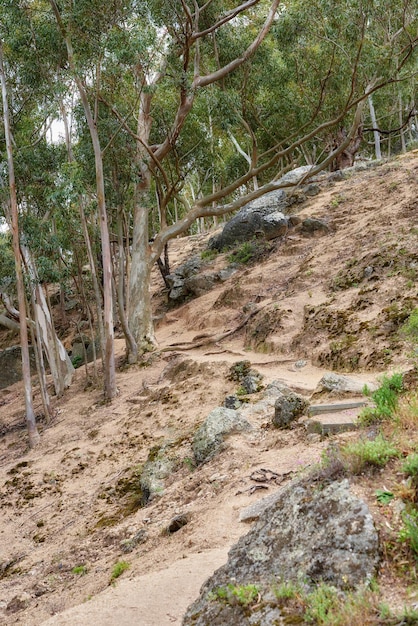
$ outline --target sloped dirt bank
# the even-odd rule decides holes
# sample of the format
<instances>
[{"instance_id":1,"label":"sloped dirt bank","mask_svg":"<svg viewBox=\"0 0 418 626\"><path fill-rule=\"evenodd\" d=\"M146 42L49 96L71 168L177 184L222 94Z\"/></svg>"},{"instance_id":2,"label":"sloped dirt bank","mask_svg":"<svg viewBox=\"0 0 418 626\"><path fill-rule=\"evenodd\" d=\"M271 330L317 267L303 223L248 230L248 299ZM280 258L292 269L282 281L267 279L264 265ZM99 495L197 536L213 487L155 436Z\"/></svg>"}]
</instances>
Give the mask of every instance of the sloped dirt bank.
<instances>
[{"instance_id":1,"label":"sloped dirt bank","mask_svg":"<svg viewBox=\"0 0 418 626\"><path fill-rule=\"evenodd\" d=\"M235 275L206 294L175 309L167 307L158 274L154 276L154 305L160 320L157 332L160 352L147 358L141 366L118 370L117 383L121 394L111 405L103 405L101 389L85 385L83 370L78 370L75 383L63 399L55 402L56 416L50 425L42 424L41 446L28 453L23 418L22 388L18 384L0 391L0 623L36 626L53 617L58 624L63 611L76 607L72 624L114 619L114 623L143 624L144 597L158 624L179 623L190 598L186 580L194 579L197 588L206 576L208 558L221 556L249 527L238 520L241 509L279 487L274 481L255 491L252 473L263 468L283 476L284 482L308 465L316 464L329 441L309 437L301 425L284 432L272 428L269 412L249 416L254 430L229 439L222 453L196 470L191 447L193 433L214 407L222 405L226 396L237 392L238 385L228 377L231 364L247 359L264 377L264 385L276 379L309 397L326 370L353 370L360 383L370 381L387 369L407 367L409 349L397 332L411 307L418 304L415 276L417 160L415 155L365 171L329 187L300 207L304 215L328 220L330 231L309 237L297 233L275 243L267 256L253 264L237 267ZM165 480L163 491L144 507L138 483L143 466L163 448L170 456L174 467ZM205 247L206 236L173 241L171 248L172 266ZM171 574L182 555L191 572L184 572L185 593L180 602L170 603L177 579ZM189 522L172 535L165 532L172 518L186 513ZM240 331L216 342L209 339L235 329L255 307L258 311ZM125 561L130 567L109 587L116 562ZM220 269L229 263L226 255L220 255L210 263ZM124 341L118 339L117 352L122 358ZM406 589L397 590L400 603L406 598ZM122 603L120 592L129 594L129 601ZM203 341L209 341L193 349L191 344ZM336 437L351 439L350 432Z\"/></svg>"}]
</instances>

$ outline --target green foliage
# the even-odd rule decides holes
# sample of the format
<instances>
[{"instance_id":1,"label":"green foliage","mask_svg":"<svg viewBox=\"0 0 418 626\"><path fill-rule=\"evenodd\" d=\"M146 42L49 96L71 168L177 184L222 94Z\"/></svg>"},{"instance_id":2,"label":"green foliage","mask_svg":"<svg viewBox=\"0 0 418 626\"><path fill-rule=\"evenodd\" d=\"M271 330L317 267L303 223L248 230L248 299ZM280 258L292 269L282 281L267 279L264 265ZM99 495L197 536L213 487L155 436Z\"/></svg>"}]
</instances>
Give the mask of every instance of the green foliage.
<instances>
[{"instance_id":1,"label":"green foliage","mask_svg":"<svg viewBox=\"0 0 418 626\"><path fill-rule=\"evenodd\" d=\"M321 583L314 591L307 596L306 601L308 606L305 612L305 617L308 623L323 624L332 624L333 622L329 620L334 618L333 614L339 603L339 599L337 591L334 587Z\"/></svg>"},{"instance_id":2,"label":"green foliage","mask_svg":"<svg viewBox=\"0 0 418 626\"><path fill-rule=\"evenodd\" d=\"M228 261L231 263L240 263L241 265L245 265L254 261L260 260L269 250L269 245L264 241L255 240L251 241L245 241L241 245L228 255Z\"/></svg>"},{"instance_id":3,"label":"green foliage","mask_svg":"<svg viewBox=\"0 0 418 626\"><path fill-rule=\"evenodd\" d=\"M376 498L379 503L383 505L389 504L392 500L394 498L394 494L392 492L385 490L379 489L375 491L376 497Z\"/></svg>"},{"instance_id":4,"label":"green foliage","mask_svg":"<svg viewBox=\"0 0 418 626\"><path fill-rule=\"evenodd\" d=\"M247 607L253 604L258 600L260 591L258 586L252 584L244 585L234 585L231 583L224 587L219 587L210 593L210 599L217 599L232 605L236 604Z\"/></svg>"},{"instance_id":5,"label":"green foliage","mask_svg":"<svg viewBox=\"0 0 418 626\"><path fill-rule=\"evenodd\" d=\"M375 402L375 407L367 407L360 412L359 420L361 424L365 425L379 422L391 418L398 404L399 396L403 389L403 378L401 373L396 373L389 377L384 375L380 387L376 390L372 392L365 386L364 391L365 395L371 398Z\"/></svg>"},{"instance_id":6,"label":"green foliage","mask_svg":"<svg viewBox=\"0 0 418 626\"><path fill-rule=\"evenodd\" d=\"M15 278L15 265L12 247L11 237L9 233L0 233L0 290L10 291L14 292Z\"/></svg>"},{"instance_id":7,"label":"green foliage","mask_svg":"<svg viewBox=\"0 0 418 626\"><path fill-rule=\"evenodd\" d=\"M244 242L235 250L228 256L228 262L233 263L246 264L253 260L256 255L257 251L257 244L254 242Z\"/></svg>"},{"instance_id":8,"label":"green foliage","mask_svg":"<svg viewBox=\"0 0 418 626\"><path fill-rule=\"evenodd\" d=\"M130 568L130 564L128 562L124 561L118 561L114 566L112 570L111 578L111 582L115 580L119 577L127 570Z\"/></svg>"},{"instance_id":9,"label":"green foliage","mask_svg":"<svg viewBox=\"0 0 418 626\"><path fill-rule=\"evenodd\" d=\"M399 541L408 543L412 550L414 554L418 557L418 511L415 509L411 509L411 510L403 512L402 517L403 522L404 526L399 533Z\"/></svg>"},{"instance_id":10,"label":"green foliage","mask_svg":"<svg viewBox=\"0 0 418 626\"><path fill-rule=\"evenodd\" d=\"M402 327L401 330L401 334L412 344L414 351L414 358L418 360L418 308L415 308L411 313L409 317Z\"/></svg>"},{"instance_id":11,"label":"green foliage","mask_svg":"<svg viewBox=\"0 0 418 626\"><path fill-rule=\"evenodd\" d=\"M380 468L385 466L391 458L399 457L400 453L391 442L386 439L381 433L374 440L362 439L356 442L350 443L342 447L341 452L347 466L351 473L356 474L360 474L368 467Z\"/></svg>"},{"instance_id":12,"label":"green foliage","mask_svg":"<svg viewBox=\"0 0 418 626\"><path fill-rule=\"evenodd\" d=\"M71 358L71 361L75 369L79 368L83 363L83 357L79 355L78 355L73 358Z\"/></svg>"},{"instance_id":13,"label":"green foliage","mask_svg":"<svg viewBox=\"0 0 418 626\"><path fill-rule=\"evenodd\" d=\"M418 456L417 452L412 454L408 455L402 465L402 471L408 476L412 478L416 481L418 480Z\"/></svg>"},{"instance_id":14,"label":"green foliage","mask_svg":"<svg viewBox=\"0 0 418 626\"><path fill-rule=\"evenodd\" d=\"M301 591L298 585L297 585L291 581L284 581L277 586L273 588L273 592L278 600L289 600L294 598L300 595Z\"/></svg>"},{"instance_id":15,"label":"green foliage","mask_svg":"<svg viewBox=\"0 0 418 626\"><path fill-rule=\"evenodd\" d=\"M83 565L78 565L80 566L75 566L72 570L72 572L73 574L82 576L87 574L88 568L87 570L87 566Z\"/></svg>"},{"instance_id":16,"label":"green foliage","mask_svg":"<svg viewBox=\"0 0 418 626\"><path fill-rule=\"evenodd\" d=\"M201 252L201 259L206 261L210 261L216 258L219 253L218 250L214 249L207 249Z\"/></svg>"}]
</instances>

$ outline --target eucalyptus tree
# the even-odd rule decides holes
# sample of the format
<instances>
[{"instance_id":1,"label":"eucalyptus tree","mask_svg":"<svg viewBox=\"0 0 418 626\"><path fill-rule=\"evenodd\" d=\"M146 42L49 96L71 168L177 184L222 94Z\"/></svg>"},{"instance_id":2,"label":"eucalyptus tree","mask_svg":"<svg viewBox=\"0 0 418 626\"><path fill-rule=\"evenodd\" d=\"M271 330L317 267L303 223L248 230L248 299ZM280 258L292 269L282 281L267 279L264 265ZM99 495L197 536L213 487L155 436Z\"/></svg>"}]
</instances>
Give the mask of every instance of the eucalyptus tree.
<instances>
[{"instance_id":1,"label":"eucalyptus tree","mask_svg":"<svg viewBox=\"0 0 418 626\"><path fill-rule=\"evenodd\" d=\"M49 199L58 150L47 144L45 137L48 127L48 120L54 113L53 96L49 91L48 64L36 62L41 57L54 55L55 61L60 58L60 53L48 39L35 36L26 12L28 2L17 4L6 0L2 6L1 27L4 44L4 64L7 68L11 105L9 119L9 129L11 140L15 148L13 164L17 182L16 201L19 221L20 237L19 245L33 298L35 320L40 333L39 339L47 355L56 393L59 397L70 383L74 369L66 352L56 333L49 308L42 289L34 255L37 251L39 264L48 259L45 248L51 248L52 237L50 230L43 242L36 242L39 226L49 220L52 207ZM26 315L21 314L19 301L19 312L21 316L21 326L25 325ZM3 204L7 213L8 199ZM25 221L31 223L31 228Z\"/></svg>"},{"instance_id":2,"label":"eucalyptus tree","mask_svg":"<svg viewBox=\"0 0 418 626\"><path fill-rule=\"evenodd\" d=\"M0 79L2 95L4 134L5 136L10 194L10 207L9 222L12 234L18 297L20 318L20 330L22 361L22 369L25 393L26 420L30 447L34 447L39 442L39 434L37 429L33 404L29 352L27 328L26 323L26 312L25 291L20 250L20 242L16 185L14 169L13 147L8 102L9 98L4 65L3 43L0 38Z\"/></svg>"},{"instance_id":3,"label":"eucalyptus tree","mask_svg":"<svg viewBox=\"0 0 418 626\"><path fill-rule=\"evenodd\" d=\"M396 34L382 59L381 32L369 27L380 15L381 7L372 2L341 3L335 11L335 4L320 0L308 4L294 0L282 7L280 2L247 2L242 4L214 2L144 2L133 12L130 20L118 30L119 51L114 50L125 85L130 71L134 95L122 102L107 102L125 131L135 138L137 179L135 186L130 287L129 326L137 348L129 347L129 360L135 361L139 352L150 349L155 343L152 325L149 292L150 271L168 241L186 230L199 218L222 215L279 186L280 173L307 154L315 165L312 174L327 166L355 138L362 120L363 106L368 97L401 77L416 46L416 20L404 20L412 9L412 2L400 0L390 14L397 25ZM206 93L222 106L229 123L222 128L219 111L214 111L210 119L221 129L223 146L231 128L240 130L235 143L246 143L248 159L223 169L221 183L185 202L187 182L197 175L188 169L191 164L200 162L200 132L194 132L194 121L205 127L204 119L195 116ZM184 204L184 212L175 223L162 219L161 228L153 242L149 243L149 212L153 203L152 189L158 189L160 209L166 211L174 199ZM326 150L327 143L344 128L344 135L331 157ZM241 189L247 189L247 194L239 195Z\"/></svg>"}]
</instances>

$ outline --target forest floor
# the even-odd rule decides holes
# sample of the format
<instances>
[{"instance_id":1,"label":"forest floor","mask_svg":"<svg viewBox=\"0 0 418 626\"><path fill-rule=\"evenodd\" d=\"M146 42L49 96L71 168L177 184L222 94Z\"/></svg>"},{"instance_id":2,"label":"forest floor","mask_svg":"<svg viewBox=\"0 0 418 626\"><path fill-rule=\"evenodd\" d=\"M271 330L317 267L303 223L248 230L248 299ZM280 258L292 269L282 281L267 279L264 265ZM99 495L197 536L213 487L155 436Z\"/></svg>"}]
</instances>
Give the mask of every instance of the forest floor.
<instances>
[{"instance_id":1,"label":"forest floor","mask_svg":"<svg viewBox=\"0 0 418 626\"><path fill-rule=\"evenodd\" d=\"M324 186L320 193L296 207L301 216L323 219L330 228L312 237L290 231L286 239L265 244L257 257L238 267L232 277L206 294L170 309L157 271L153 278L154 307L159 320L156 333L159 347L138 366L123 366L124 339L116 339L118 397L110 404L103 404L100 386L87 385L84 368L77 369L74 382L63 398L54 400L55 417L48 425L40 418L41 443L33 450L28 450L25 428L22 384L0 390L0 624L43 625L85 624L91 618L101 625L166 626L179 623L206 578L226 560L228 550L250 527L239 521L239 510L278 488L273 481L268 489L253 490L252 473L264 467L289 479L306 467L317 463L331 439L310 439L303 424L282 431L272 427L270 414L254 415L252 432L229 439L226 449L200 468L193 467L192 435L212 409L222 405L226 396L237 392L237 383L228 379L231 365L246 359L264 376L263 385L277 379L310 398L326 370L344 371L363 383L374 381L384 372L410 368L409 348L398 331L413 308L417 306L418 248L417 208L418 156L416 152L375 167L357 171L347 179ZM160 496L141 508L137 478L152 449L168 444L178 461ZM418 587L410 578L397 579L383 567L379 580L387 602L394 606L417 603ZM377 487L386 488L392 478L381 475L372 480L368 476L354 480L353 488L368 500L378 526L386 524L373 494ZM169 244L172 267L205 249L208 235L177 239ZM240 331L218 341L192 348L184 343L201 341L236 328L256 307L258 311ZM187 514L189 522L173 535L165 532L170 521L177 514ZM206 262L210 272L230 264L226 253ZM346 442L357 435L353 432L331 437ZM126 571L116 578L115 564L125 562ZM130 540L133 550L125 552Z\"/></svg>"}]
</instances>

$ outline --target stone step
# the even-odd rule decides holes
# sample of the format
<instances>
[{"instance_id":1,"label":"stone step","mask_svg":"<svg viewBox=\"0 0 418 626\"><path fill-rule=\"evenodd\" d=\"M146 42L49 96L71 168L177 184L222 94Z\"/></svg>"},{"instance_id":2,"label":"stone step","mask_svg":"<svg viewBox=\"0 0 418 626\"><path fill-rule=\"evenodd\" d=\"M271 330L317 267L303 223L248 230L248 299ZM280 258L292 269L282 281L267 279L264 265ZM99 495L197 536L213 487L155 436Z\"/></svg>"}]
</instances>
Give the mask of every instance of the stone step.
<instances>
[{"instance_id":1,"label":"stone step","mask_svg":"<svg viewBox=\"0 0 418 626\"><path fill-rule=\"evenodd\" d=\"M326 404L315 404L310 406L308 411L309 415L318 415L328 413L334 413L342 411L361 408L367 405L369 403L364 399L362 400L355 400L343 402L338 402Z\"/></svg>"},{"instance_id":2,"label":"stone step","mask_svg":"<svg viewBox=\"0 0 418 626\"><path fill-rule=\"evenodd\" d=\"M308 433L316 433L322 435L334 434L356 430L358 426L357 419L361 411L364 404L359 405L361 406L330 412L315 414L313 417L306 420L305 425Z\"/></svg>"}]
</instances>

